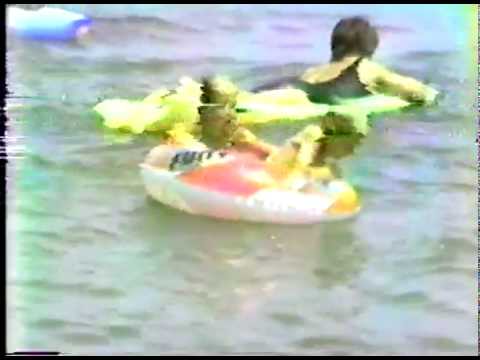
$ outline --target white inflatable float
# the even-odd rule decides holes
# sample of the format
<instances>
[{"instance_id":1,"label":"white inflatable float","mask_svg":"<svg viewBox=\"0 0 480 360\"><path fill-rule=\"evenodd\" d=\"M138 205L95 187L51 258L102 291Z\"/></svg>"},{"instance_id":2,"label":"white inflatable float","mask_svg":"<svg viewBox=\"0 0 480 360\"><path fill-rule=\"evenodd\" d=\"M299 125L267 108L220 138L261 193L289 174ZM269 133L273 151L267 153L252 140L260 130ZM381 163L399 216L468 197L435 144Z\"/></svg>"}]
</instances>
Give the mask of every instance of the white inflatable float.
<instances>
[{"instance_id":1,"label":"white inflatable float","mask_svg":"<svg viewBox=\"0 0 480 360\"><path fill-rule=\"evenodd\" d=\"M188 213L230 220L287 224L307 224L348 218L356 214L360 208L358 197L352 187L342 180L332 180L315 183L304 177L300 177L289 187L278 186L278 177L257 154L232 150L222 151L213 151L202 149L184 149L166 145L160 145L152 150L141 167L141 172L147 193L156 200L166 205Z\"/></svg>"}]
</instances>

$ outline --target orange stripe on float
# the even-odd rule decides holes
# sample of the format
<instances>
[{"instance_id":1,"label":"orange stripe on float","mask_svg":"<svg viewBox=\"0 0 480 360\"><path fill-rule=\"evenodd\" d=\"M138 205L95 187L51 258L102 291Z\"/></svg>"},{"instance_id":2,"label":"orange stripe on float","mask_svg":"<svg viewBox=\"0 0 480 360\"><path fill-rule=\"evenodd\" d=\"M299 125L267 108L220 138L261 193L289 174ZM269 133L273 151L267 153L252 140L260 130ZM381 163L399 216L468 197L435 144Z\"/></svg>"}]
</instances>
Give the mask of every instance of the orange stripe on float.
<instances>
[{"instance_id":1,"label":"orange stripe on float","mask_svg":"<svg viewBox=\"0 0 480 360\"><path fill-rule=\"evenodd\" d=\"M213 164L209 166L198 168L177 176L181 181L187 184L207 190L214 191L226 194L245 196L246 197L251 195L263 188L261 185L248 178L246 174L252 171L256 171L264 169L264 163L257 161L239 161L234 160L223 164Z\"/></svg>"}]
</instances>

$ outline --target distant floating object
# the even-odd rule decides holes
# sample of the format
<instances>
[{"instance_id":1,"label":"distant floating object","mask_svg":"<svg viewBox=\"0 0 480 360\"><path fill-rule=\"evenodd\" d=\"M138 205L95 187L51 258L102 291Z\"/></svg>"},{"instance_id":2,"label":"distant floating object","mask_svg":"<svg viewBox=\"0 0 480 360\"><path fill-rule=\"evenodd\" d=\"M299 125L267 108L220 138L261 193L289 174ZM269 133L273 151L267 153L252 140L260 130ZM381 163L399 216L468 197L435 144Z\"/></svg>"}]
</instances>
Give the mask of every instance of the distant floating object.
<instances>
[{"instance_id":1,"label":"distant floating object","mask_svg":"<svg viewBox=\"0 0 480 360\"><path fill-rule=\"evenodd\" d=\"M76 39L87 33L91 27L92 20L81 14L76 13L56 8L42 8L38 10L29 11L16 7L8 7L7 18L7 28L20 37L28 39L39 40L67 41Z\"/></svg>"}]
</instances>

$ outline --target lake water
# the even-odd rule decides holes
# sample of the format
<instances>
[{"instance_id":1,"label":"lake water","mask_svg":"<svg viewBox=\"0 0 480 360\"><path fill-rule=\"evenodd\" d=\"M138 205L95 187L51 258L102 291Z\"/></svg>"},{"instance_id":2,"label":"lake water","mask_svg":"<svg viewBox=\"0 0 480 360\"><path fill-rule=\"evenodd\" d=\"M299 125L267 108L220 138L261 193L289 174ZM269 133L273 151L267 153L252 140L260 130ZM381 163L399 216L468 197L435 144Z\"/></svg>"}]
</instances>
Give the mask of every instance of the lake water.
<instances>
[{"instance_id":1,"label":"lake water","mask_svg":"<svg viewBox=\"0 0 480 360\"><path fill-rule=\"evenodd\" d=\"M400 355L477 354L477 243L476 82L475 44L460 6L360 6L346 5L61 5L95 17L91 35L79 43L57 44L22 41L10 35L7 40L8 112L7 236L8 350L43 349L72 354L261 353ZM225 74L246 89L328 60L330 31L341 16L366 15L380 28L381 44L376 58L390 67L429 83L442 92L438 106L375 118L371 131L353 153L338 162L345 176L360 192L364 209L354 220L306 226L285 226L221 221L186 215L147 198L137 166L149 150L158 143L158 136L121 134L105 129L90 111L100 98L140 98L157 88L174 86L181 75L197 78L206 74ZM280 137L290 129L276 130L269 135Z\"/></svg>"}]
</instances>

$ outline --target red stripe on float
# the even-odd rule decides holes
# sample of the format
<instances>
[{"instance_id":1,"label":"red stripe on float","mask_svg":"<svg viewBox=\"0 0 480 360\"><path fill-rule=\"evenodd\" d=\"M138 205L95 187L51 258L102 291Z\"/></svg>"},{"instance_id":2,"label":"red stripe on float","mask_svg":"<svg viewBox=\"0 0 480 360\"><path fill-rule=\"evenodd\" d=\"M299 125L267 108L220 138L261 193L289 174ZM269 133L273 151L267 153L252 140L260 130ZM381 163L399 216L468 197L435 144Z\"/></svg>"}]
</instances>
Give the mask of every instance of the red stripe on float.
<instances>
[{"instance_id":1,"label":"red stripe on float","mask_svg":"<svg viewBox=\"0 0 480 360\"><path fill-rule=\"evenodd\" d=\"M187 172L177 176L182 182L208 190L232 195L249 196L262 189L262 186L250 179L246 176L249 172L254 171L264 170L264 163L248 155L244 157L240 155L235 159L227 163L210 165L205 167L201 167Z\"/></svg>"}]
</instances>

